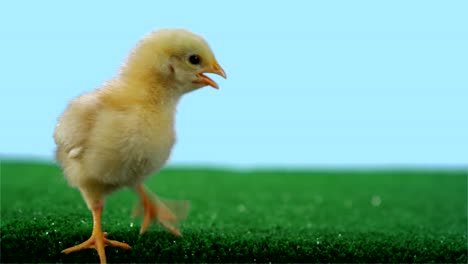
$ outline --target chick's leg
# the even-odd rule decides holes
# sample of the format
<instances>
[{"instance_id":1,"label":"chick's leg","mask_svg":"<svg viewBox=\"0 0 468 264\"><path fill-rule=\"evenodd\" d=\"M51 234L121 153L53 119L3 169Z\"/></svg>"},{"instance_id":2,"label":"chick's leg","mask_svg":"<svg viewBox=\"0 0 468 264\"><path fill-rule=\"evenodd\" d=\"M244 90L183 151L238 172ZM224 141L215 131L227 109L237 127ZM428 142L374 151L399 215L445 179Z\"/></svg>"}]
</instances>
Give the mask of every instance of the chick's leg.
<instances>
[{"instance_id":1,"label":"chick's leg","mask_svg":"<svg viewBox=\"0 0 468 264\"><path fill-rule=\"evenodd\" d=\"M141 184L136 187L136 190L140 198L141 206L143 208L144 214L143 222L140 230L140 234L143 234L147 229L149 225L152 220L156 220L169 232L176 236L182 236L182 235L178 227L178 221L185 219L188 211L189 205L188 201L164 201L164 202L157 197L145 188ZM140 207L136 207L133 213L134 216L138 214L139 208Z\"/></svg>"},{"instance_id":2,"label":"chick's leg","mask_svg":"<svg viewBox=\"0 0 468 264\"><path fill-rule=\"evenodd\" d=\"M92 212L93 218L93 229L92 234L90 238L84 242L75 246L68 248L62 251L62 253L69 254L69 253L89 248L93 248L97 250L101 263L106 263L106 257L104 247L109 246L120 247L127 250L131 248L128 244L113 240L106 239L107 233L102 231L101 222L101 216L103 208L104 200L99 198L99 200L91 204L90 208Z\"/></svg>"}]
</instances>

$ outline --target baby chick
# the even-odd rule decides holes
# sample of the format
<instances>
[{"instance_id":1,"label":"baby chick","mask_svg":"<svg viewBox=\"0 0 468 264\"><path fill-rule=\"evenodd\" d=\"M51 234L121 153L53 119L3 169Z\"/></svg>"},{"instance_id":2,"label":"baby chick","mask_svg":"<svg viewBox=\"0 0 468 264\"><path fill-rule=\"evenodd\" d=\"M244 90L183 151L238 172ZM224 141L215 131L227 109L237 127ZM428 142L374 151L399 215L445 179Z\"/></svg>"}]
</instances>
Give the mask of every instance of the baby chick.
<instances>
[{"instance_id":1,"label":"baby chick","mask_svg":"<svg viewBox=\"0 0 468 264\"><path fill-rule=\"evenodd\" d=\"M151 33L140 41L121 68L119 74L99 88L73 99L60 117L54 132L54 138L56 145L56 158L63 170L66 179L71 186L79 189L93 216L93 230L91 236L87 241L62 251L68 253L87 248L96 248L102 264L106 262L104 247L109 245L129 249L128 244L105 238L107 234L102 231L101 220L105 197L112 192L125 187L133 188L139 196L144 213L144 219L139 233L145 232L151 220L156 220L171 233L177 236L181 235L177 226L178 216L161 201L151 194L143 185L144 180L162 167L168 159L175 141L174 121L177 104L182 95L208 85L218 89L218 84L204 74L213 73L226 78L226 74L217 62L211 48L202 37L183 29L163 29Z\"/></svg>"}]
</instances>

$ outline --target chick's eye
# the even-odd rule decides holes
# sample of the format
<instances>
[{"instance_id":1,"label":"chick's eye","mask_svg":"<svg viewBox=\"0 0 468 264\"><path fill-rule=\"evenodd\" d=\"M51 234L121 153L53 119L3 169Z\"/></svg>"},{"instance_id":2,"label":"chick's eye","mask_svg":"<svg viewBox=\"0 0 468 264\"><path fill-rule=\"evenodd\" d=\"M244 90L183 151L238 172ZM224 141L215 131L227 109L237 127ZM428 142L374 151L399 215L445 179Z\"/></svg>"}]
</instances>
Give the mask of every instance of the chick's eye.
<instances>
[{"instance_id":1,"label":"chick's eye","mask_svg":"<svg viewBox=\"0 0 468 264\"><path fill-rule=\"evenodd\" d=\"M189 58L189 62L194 65L196 65L200 64L201 60L200 56L196 55L191 55Z\"/></svg>"}]
</instances>

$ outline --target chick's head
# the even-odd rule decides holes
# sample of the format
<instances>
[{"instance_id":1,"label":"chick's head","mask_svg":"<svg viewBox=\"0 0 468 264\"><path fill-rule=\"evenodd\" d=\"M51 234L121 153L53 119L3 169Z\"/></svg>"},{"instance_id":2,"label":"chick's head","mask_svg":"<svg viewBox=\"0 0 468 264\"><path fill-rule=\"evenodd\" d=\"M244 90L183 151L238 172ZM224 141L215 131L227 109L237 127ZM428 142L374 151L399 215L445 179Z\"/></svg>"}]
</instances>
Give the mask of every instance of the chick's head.
<instances>
[{"instance_id":1,"label":"chick's head","mask_svg":"<svg viewBox=\"0 0 468 264\"><path fill-rule=\"evenodd\" d=\"M164 29L153 32L142 40L131 55L127 63L127 71L133 74L133 78L145 78L171 83L172 88L181 93L186 93L208 85L214 88L218 88L218 84L206 75L206 73L213 73L226 78L226 74L222 68L218 63L208 43L200 36L186 30L178 29Z\"/></svg>"}]
</instances>

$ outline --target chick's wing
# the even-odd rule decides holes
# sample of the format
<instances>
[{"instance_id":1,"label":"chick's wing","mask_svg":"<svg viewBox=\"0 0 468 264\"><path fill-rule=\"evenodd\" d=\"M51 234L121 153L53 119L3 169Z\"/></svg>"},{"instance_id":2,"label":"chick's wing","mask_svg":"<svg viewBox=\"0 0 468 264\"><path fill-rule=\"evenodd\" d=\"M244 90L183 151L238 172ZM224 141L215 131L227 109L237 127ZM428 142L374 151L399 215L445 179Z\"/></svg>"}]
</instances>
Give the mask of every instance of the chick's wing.
<instances>
[{"instance_id":1,"label":"chick's wing","mask_svg":"<svg viewBox=\"0 0 468 264\"><path fill-rule=\"evenodd\" d=\"M91 130L95 122L96 116L100 106L99 93L86 93L76 98L70 102L66 109L60 117L54 132L54 139L57 146L56 156L59 162L63 162L64 159L69 158L78 158L83 152Z\"/></svg>"}]
</instances>

